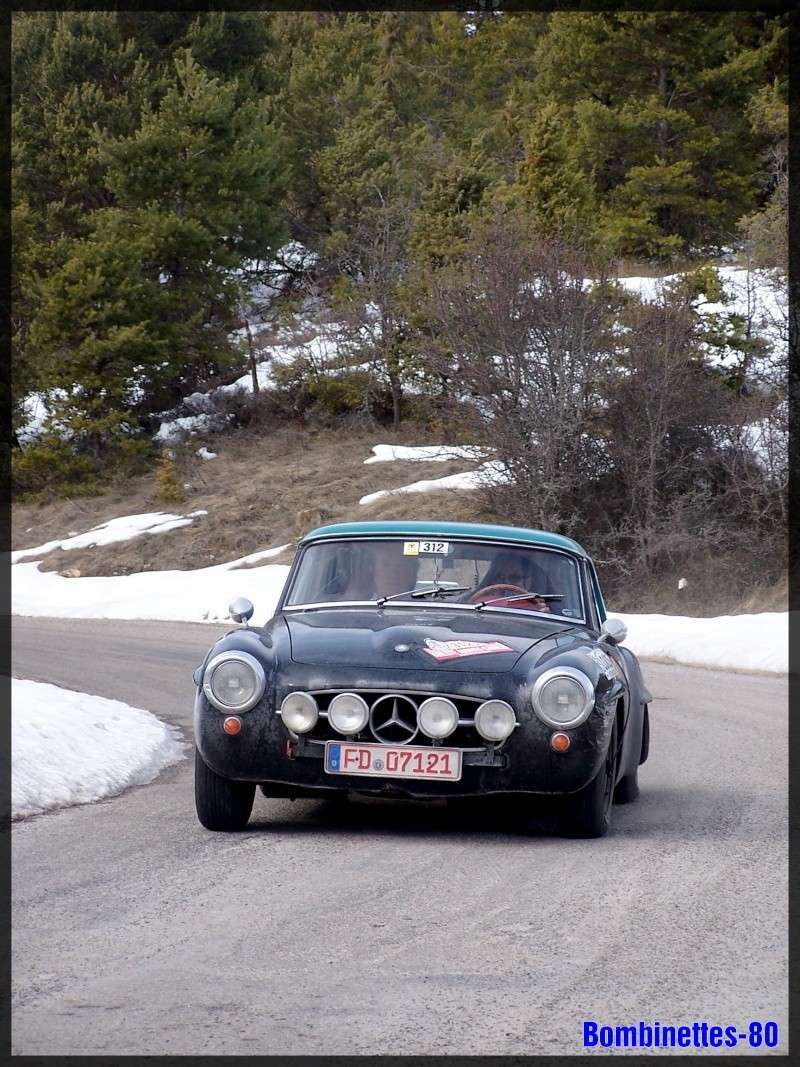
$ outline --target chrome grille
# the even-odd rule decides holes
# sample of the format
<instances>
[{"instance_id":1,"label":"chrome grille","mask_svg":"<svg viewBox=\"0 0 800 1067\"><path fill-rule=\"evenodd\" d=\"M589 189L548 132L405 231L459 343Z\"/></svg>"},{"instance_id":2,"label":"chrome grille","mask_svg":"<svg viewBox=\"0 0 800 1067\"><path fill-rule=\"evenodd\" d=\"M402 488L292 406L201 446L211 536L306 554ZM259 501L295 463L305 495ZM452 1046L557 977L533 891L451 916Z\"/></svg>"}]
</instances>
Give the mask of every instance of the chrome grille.
<instances>
[{"instance_id":1,"label":"chrome grille","mask_svg":"<svg viewBox=\"0 0 800 1067\"><path fill-rule=\"evenodd\" d=\"M357 735L357 739L364 742L395 744L412 744L416 746L433 746L433 741L418 730L404 729L404 724L416 726L416 714L421 703L432 696L448 698L455 704L459 714L459 724L453 734L437 744L447 747L481 750L485 749L486 743L474 729L474 713L487 698L473 698L460 695L402 690L325 689L327 690L309 690L316 700L320 711L320 717L314 729L306 736L309 741L323 743L328 740L342 740L342 735L333 729L327 720L327 709L332 699L341 692L355 693L364 699L370 709L370 720L364 730ZM373 710L385 709L393 713L396 700L399 723L388 727L384 724L373 730L373 722L386 720L387 715L373 716Z\"/></svg>"}]
</instances>

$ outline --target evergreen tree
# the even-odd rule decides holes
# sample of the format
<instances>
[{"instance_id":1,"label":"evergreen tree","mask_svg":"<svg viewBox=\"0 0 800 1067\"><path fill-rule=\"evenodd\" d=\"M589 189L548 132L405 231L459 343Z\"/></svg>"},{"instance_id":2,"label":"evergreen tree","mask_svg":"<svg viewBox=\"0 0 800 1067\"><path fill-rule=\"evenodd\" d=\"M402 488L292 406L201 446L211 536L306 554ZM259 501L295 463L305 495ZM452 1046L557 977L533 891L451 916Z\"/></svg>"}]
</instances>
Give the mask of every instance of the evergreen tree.
<instances>
[{"instance_id":1,"label":"evergreen tree","mask_svg":"<svg viewBox=\"0 0 800 1067\"><path fill-rule=\"evenodd\" d=\"M753 205L759 143L745 117L746 102L763 74L764 55L752 50L752 38L769 31L769 20L737 14L705 14L620 12L613 14L554 13L537 53L540 70L536 89L543 99L553 99L569 110L569 138L574 138L585 172L594 173L603 229L619 250L651 255L667 255L677 250L715 247L733 239L737 219Z\"/></svg>"},{"instance_id":2,"label":"evergreen tree","mask_svg":"<svg viewBox=\"0 0 800 1067\"><path fill-rule=\"evenodd\" d=\"M592 235L594 220L594 191L591 176L584 173L577 158L574 142L569 139L568 126L558 105L550 100L540 109L527 134L524 159L519 163L516 187L521 195L521 200L530 210L531 218L537 231L544 234L560 233L585 241Z\"/></svg>"},{"instance_id":3,"label":"evergreen tree","mask_svg":"<svg viewBox=\"0 0 800 1067\"><path fill-rule=\"evenodd\" d=\"M253 59L241 78L230 73L242 65L238 51L243 21L262 28L262 16L169 16L163 23L152 17L108 14L21 16L15 42L14 264L16 365L23 390L38 385L57 391L52 426L70 434L75 446L99 454L111 438L135 432L143 416L168 406L233 356L227 337L236 317L241 266L252 258L264 259L285 237L279 202L282 194L281 146L262 85L269 81L267 62ZM207 70L181 42L193 43L212 66ZM254 39L263 48L266 35Z\"/></svg>"}]
</instances>

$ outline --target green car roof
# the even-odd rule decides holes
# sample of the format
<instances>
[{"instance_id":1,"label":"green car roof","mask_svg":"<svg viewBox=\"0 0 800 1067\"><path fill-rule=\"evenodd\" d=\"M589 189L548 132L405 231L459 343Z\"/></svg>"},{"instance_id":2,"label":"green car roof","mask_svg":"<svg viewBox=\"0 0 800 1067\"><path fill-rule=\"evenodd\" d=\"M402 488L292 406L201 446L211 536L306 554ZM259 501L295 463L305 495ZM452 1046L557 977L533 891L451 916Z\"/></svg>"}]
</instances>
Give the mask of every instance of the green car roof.
<instances>
[{"instance_id":1,"label":"green car roof","mask_svg":"<svg viewBox=\"0 0 800 1067\"><path fill-rule=\"evenodd\" d=\"M386 535L400 535L436 539L444 537L494 539L530 545L543 545L561 549L586 557L587 553L577 542L565 536L540 530L519 527L472 523L419 521L373 521L332 524L312 530L301 539L301 544L328 538Z\"/></svg>"}]
</instances>

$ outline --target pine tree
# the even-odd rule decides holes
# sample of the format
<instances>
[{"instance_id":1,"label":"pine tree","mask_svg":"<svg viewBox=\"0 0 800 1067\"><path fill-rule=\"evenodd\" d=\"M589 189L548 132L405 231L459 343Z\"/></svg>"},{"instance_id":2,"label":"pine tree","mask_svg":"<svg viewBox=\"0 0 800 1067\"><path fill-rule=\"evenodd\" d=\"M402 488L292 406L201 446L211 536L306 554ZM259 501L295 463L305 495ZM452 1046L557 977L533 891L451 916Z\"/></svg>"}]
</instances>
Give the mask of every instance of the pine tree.
<instances>
[{"instance_id":1,"label":"pine tree","mask_svg":"<svg viewBox=\"0 0 800 1067\"><path fill-rule=\"evenodd\" d=\"M564 106L569 122L567 136L573 139L585 172L594 174L602 227L620 250L650 255L669 255L672 251L710 249L734 238L737 219L753 205L759 147L745 116L747 99L764 75L765 54L753 48L753 40L770 31L770 19L738 13L712 14L621 12L613 14L579 14L555 12L536 54L540 69L536 92Z\"/></svg>"},{"instance_id":2,"label":"pine tree","mask_svg":"<svg viewBox=\"0 0 800 1067\"><path fill-rule=\"evenodd\" d=\"M560 109L552 100L541 107L526 136L525 155L519 166L516 186L521 196L522 203L529 207L534 227L539 233L548 234L560 233L571 238L586 241L592 234L594 218L594 191L591 176L584 173L578 160L574 145L569 138L567 124Z\"/></svg>"},{"instance_id":3,"label":"pine tree","mask_svg":"<svg viewBox=\"0 0 800 1067\"><path fill-rule=\"evenodd\" d=\"M15 46L15 213L14 286L18 313L15 360L23 390L43 384L54 391L52 432L68 432L75 447L97 454L140 428L150 413L168 406L208 375L219 371L235 354L227 339L236 317L241 266L251 258L266 259L283 238L281 149L255 60L240 78L229 74L242 62L227 32L241 38L242 19L261 27L261 16L157 18L110 14L22 16ZM211 73L181 42L192 42L220 73ZM139 39L123 35L137 28Z\"/></svg>"}]
</instances>

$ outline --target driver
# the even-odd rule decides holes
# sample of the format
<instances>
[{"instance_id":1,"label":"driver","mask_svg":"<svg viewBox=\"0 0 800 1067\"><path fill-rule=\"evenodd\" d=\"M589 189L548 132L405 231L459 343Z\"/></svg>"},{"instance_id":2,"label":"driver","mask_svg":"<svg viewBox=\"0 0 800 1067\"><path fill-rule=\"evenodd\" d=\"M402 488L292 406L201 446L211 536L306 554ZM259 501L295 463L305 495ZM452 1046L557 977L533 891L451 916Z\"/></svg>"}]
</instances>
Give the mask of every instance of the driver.
<instances>
[{"instance_id":1,"label":"driver","mask_svg":"<svg viewBox=\"0 0 800 1067\"><path fill-rule=\"evenodd\" d=\"M538 566L526 558L522 551L501 551L496 556L481 581L482 590L499 585L517 587L517 591L544 592L545 580ZM526 600L508 601L508 607L518 607L548 612L550 609L547 602L537 597L532 597ZM501 597L504 593L510 596L515 596L515 589L497 589L489 598L493 596Z\"/></svg>"}]
</instances>

